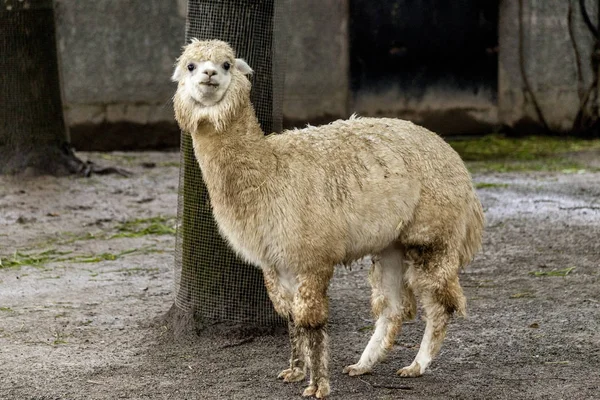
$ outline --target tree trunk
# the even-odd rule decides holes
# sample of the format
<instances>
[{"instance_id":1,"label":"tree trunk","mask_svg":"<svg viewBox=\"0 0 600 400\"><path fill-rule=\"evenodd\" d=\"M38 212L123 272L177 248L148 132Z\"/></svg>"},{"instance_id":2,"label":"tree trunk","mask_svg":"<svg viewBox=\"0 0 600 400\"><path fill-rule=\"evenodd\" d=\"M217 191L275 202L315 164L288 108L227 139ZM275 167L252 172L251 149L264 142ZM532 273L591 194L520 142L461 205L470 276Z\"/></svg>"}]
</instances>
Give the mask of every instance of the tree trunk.
<instances>
[{"instance_id":1,"label":"tree trunk","mask_svg":"<svg viewBox=\"0 0 600 400\"><path fill-rule=\"evenodd\" d=\"M68 143L68 135L63 115L55 33L55 21L52 0L4 0L0 8L0 174L19 174L38 175L43 174L64 175L77 172L82 168L82 163L74 155Z\"/></svg>"},{"instance_id":2,"label":"tree trunk","mask_svg":"<svg viewBox=\"0 0 600 400\"><path fill-rule=\"evenodd\" d=\"M262 274L258 268L244 263L236 256L220 234L213 217L207 190L202 180L200 169L194 155L190 134L182 132L182 167L180 185L179 217L181 221L178 237L176 262L181 269L176 275L177 292L176 305L183 309L198 315L202 321L230 321L254 325L282 325L282 319L276 315L265 290ZM276 105L275 110L279 115L273 116L273 98L277 99L282 87L273 88L273 36L274 0L189 0L188 5L188 21L186 39L219 39L229 42L237 52L237 56L246 59L255 71L251 98L263 130L268 133L281 129L281 108ZM180 320L197 323L195 318L184 318ZM275 83L282 84L282 80L276 78Z\"/></svg>"}]
</instances>

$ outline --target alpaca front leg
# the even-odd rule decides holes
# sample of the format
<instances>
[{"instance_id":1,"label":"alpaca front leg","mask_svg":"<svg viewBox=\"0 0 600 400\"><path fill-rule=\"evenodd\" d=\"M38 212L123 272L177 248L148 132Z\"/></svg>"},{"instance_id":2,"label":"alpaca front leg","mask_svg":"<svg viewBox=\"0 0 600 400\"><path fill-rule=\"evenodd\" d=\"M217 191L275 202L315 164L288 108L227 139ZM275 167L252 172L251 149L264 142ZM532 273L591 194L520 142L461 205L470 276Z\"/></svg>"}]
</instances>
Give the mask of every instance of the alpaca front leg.
<instances>
[{"instance_id":1,"label":"alpaca front leg","mask_svg":"<svg viewBox=\"0 0 600 400\"><path fill-rule=\"evenodd\" d=\"M303 380L306 375L306 369L305 352L306 346L303 342L304 337L298 334L298 329L291 316L288 320L288 326L290 341L291 351L290 364L290 368L282 371L278 376L278 379L283 379L284 382L297 382Z\"/></svg>"},{"instance_id":2,"label":"alpaca front leg","mask_svg":"<svg viewBox=\"0 0 600 400\"><path fill-rule=\"evenodd\" d=\"M328 317L328 305L327 290L330 278L333 273L333 266L329 269L320 274L318 270L313 270L311 276L299 278L300 285L294 299L292 314L297 327L297 333L301 342L306 348L306 353L310 375L309 385L305 390L302 396L314 396L322 399L330 394L330 385L328 365L328 335L326 329L326 325Z\"/></svg>"},{"instance_id":3,"label":"alpaca front leg","mask_svg":"<svg viewBox=\"0 0 600 400\"><path fill-rule=\"evenodd\" d=\"M274 268L263 268L263 274L264 280L267 291L277 313L288 319L288 326L291 350L290 364L290 368L284 370L278 374L277 378L281 379L285 382L295 382L303 380L306 375L305 347L302 343L302 337L298 334L298 330L292 316L292 312L293 294L286 290L281 284L278 274Z\"/></svg>"},{"instance_id":4,"label":"alpaca front leg","mask_svg":"<svg viewBox=\"0 0 600 400\"><path fill-rule=\"evenodd\" d=\"M274 268L263 268L262 272L263 272L264 283L269 297L277 313L289 321L292 309L293 294L287 292L282 286L276 271Z\"/></svg>"},{"instance_id":5,"label":"alpaca front leg","mask_svg":"<svg viewBox=\"0 0 600 400\"><path fill-rule=\"evenodd\" d=\"M300 335L303 336L308 348L308 356L310 371L310 379L309 386L303 391L303 397L314 396L319 399L324 398L330 394L330 386L328 366L328 356L329 338L325 326L315 328L311 327L306 327L300 328Z\"/></svg>"}]
</instances>

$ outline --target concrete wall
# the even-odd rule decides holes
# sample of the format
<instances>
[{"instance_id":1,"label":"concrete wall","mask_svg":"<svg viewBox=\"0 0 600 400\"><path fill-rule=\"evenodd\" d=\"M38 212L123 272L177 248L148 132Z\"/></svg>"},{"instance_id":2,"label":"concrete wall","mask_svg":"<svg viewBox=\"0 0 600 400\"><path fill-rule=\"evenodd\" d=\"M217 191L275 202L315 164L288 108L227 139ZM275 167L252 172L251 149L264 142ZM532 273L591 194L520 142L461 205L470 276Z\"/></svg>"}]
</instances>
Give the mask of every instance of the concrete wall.
<instances>
[{"instance_id":1,"label":"concrete wall","mask_svg":"<svg viewBox=\"0 0 600 400\"><path fill-rule=\"evenodd\" d=\"M158 0L56 0L57 32L67 121L71 129L71 139L75 148L101 150L165 147L178 146L179 131L174 121L171 100L175 86L170 80L173 65L185 38L187 0L166 1ZM348 112L348 0L289 0L290 11L282 17L288 35L283 115L287 125L303 124L309 121L324 121L346 116Z\"/></svg>"},{"instance_id":2,"label":"concrete wall","mask_svg":"<svg viewBox=\"0 0 600 400\"><path fill-rule=\"evenodd\" d=\"M284 94L284 125L289 126L311 122L316 123L329 121L349 115L349 38L348 28L349 18L349 0L289 0L289 13L284 16L284 23L287 28L287 46Z\"/></svg>"},{"instance_id":3,"label":"concrete wall","mask_svg":"<svg viewBox=\"0 0 600 400\"><path fill-rule=\"evenodd\" d=\"M580 90L588 89L593 80L593 72L589 61L594 48L592 35L584 24L577 1L553 0L538 1L534 0L523 0L522 24L523 30L523 60L521 61L519 47L520 42L519 1L515 0L500 1L499 40L500 38L498 98L499 120L505 125L524 132L531 132L542 125L534 106L533 99L526 92L521 67L521 62L532 91L544 118L551 129L558 131L567 131L571 129L580 105ZM569 3L573 4L572 23L573 36L579 55L582 73L580 83L578 76L575 48L570 37L568 23ZM597 1L587 0L586 5L592 21L596 21L598 13Z\"/></svg>"},{"instance_id":4,"label":"concrete wall","mask_svg":"<svg viewBox=\"0 0 600 400\"><path fill-rule=\"evenodd\" d=\"M352 53L350 60L352 75L353 109L361 115L398 117L419 123L439 133L450 134L480 133L492 131L497 120L496 98L497 76L497 24L498 0L479 1L469 0L442 2L435 0L352 0L351 20L355 22L351 26Z\"/></svg>"},{"instance_id":5,"label":"concrete wall","mask_svg":"<svg viewBox=\"0 0 600 400\"><path fill-rule=\"evenodd\" d=\"M173 119L171 100L175 85L169 81L173 64L184 41L187 5L187 0L164 1L160 0L57 0L57 33L64 88L64 102L72 140L76 149L106 150L178 146L179 131ZM498 122L510 127L526 130L540 124L531 100L526 94L520 68L518 0L500 0L498 98L484 90L460 93L443 86L428 86L421 96L413 96L389 82L382 90L350 92L350 65L349 0L285 0L291 6L283 21L288 36L283 108L285 126L324 122L346 116L355 111L368 115L392 115L429 123L438 131L480 131ZM589 61L593 50L593 38L583 23L577 1L573 1L573 28L582 71L581 82L578 77L573 45L569 37L567 19L569 1L561 0L523 0L524 67L535 96L550 127L556 130L570 130L579 107L581 92L589 87L594 77ZM590 16L597 16L597 2L586 0Z\"/></svg>"},{"instance_id":6,"label":"concrete wall","mask_svg":"<svg viewBox=\"0 0 600 400\"><path fill-rule=\"evenodd\" d=\"M71 128L71 138L75 147L85 149L138 148L161 146L176 146L179 139L170 102L175 86L170 80L173 65L185 37L186 0L168 1L132 0L126 1L108 0L83 1L79 0L56 0L57 34L67 121Z\"/></svg>"}]
</instances>

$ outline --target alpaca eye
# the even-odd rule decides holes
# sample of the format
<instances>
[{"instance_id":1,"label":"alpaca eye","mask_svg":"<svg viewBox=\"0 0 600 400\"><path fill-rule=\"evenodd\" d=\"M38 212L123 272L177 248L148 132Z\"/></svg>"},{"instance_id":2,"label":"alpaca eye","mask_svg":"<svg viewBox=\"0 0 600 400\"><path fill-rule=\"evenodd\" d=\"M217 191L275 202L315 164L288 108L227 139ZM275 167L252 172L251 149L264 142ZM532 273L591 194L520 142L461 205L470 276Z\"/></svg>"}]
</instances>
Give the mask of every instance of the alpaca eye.
<instances>
[{"instance_id":1,"label":"alpaca eye","mask_svg":"<svg viewBox=\"0 0 600 400\"><path fill-rule=\"evenodd\" d=\"M190 72L194 70L195 69L195 65L193 64L188 64L187 67L188 71L190 71Z\"/></svg>"},{"instance_id":2,"label":"alpaca eye","mask_svg":"<svg viewBox=\"0 0 600 400\"><path fill-rule=\"evenodd\" d=\"M231 65L229 62L224 62L223 67L226 71L230 69Z\"/></svg>"}]
</instances>

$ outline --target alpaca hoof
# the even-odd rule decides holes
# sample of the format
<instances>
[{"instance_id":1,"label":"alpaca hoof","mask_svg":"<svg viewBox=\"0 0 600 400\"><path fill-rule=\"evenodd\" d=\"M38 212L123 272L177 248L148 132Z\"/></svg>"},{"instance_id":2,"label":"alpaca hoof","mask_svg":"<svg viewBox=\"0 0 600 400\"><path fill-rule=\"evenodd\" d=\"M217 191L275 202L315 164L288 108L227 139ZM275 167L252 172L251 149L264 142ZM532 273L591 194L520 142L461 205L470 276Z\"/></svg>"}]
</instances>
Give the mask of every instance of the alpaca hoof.
<instances>
[{"instance_id":1,"label":"alpaca hoof","mask_svg":"<svg viewBox=\"0 0 600 400\"><path fill-rule=\"evenodd\" d=\"M289 383L293 382L297 382L305 379L305 372L299 368L291 368L293 369L288 369L284 370L280 373L279 374L277 378L281 379L285 382Z\"/></svg>"},{"instance_id":2,"label":"alpaca hoof","mask_svg":"<svg viewBox=\"0 0 600 400\"><path fill-rule=\"evenodd\" d=\"M397 371L397 374L401 376L402 377L418 377L422 375L421 368L418 362L414 362L409 366L405 367Z\"/></svg>"},{"instance_id":3,"label":"alpaca hoof","mask_svg":"<svg viewBox=\"0 0 600 400\"><path fill-rule=\"evenodd\" d=\"M307 397L313 396L319 399L322 399L330 395L330 390L329 381L321 381L318 385L313 384L309 385L304 391L302 396Z\"/></svg>"},{"instance_id":4,"label":"alpaca hoof","mask_svg":"<svg viewBox=\"0 0 600 400\"><path fill-rule=\"evenodd\" d=\"M308 385L310 386L306 387L302 395L304 397L309 397L315 395L315 394L317 390L317 386L315 385Z\"/></svg>"},{"instance_id":5,"label":"alpaca hoof","mask_svg":"<svg viewBox=\"0 0 600 400\"><path fill-rule=\"evenodd\" d=\"M370 373L371 369L366 367L362 367L358 364L353 364L355 365L351 365L344 367L343 372L344 373L349 375L350 376L357 376Z\"/></svg>"}]
</instances>

